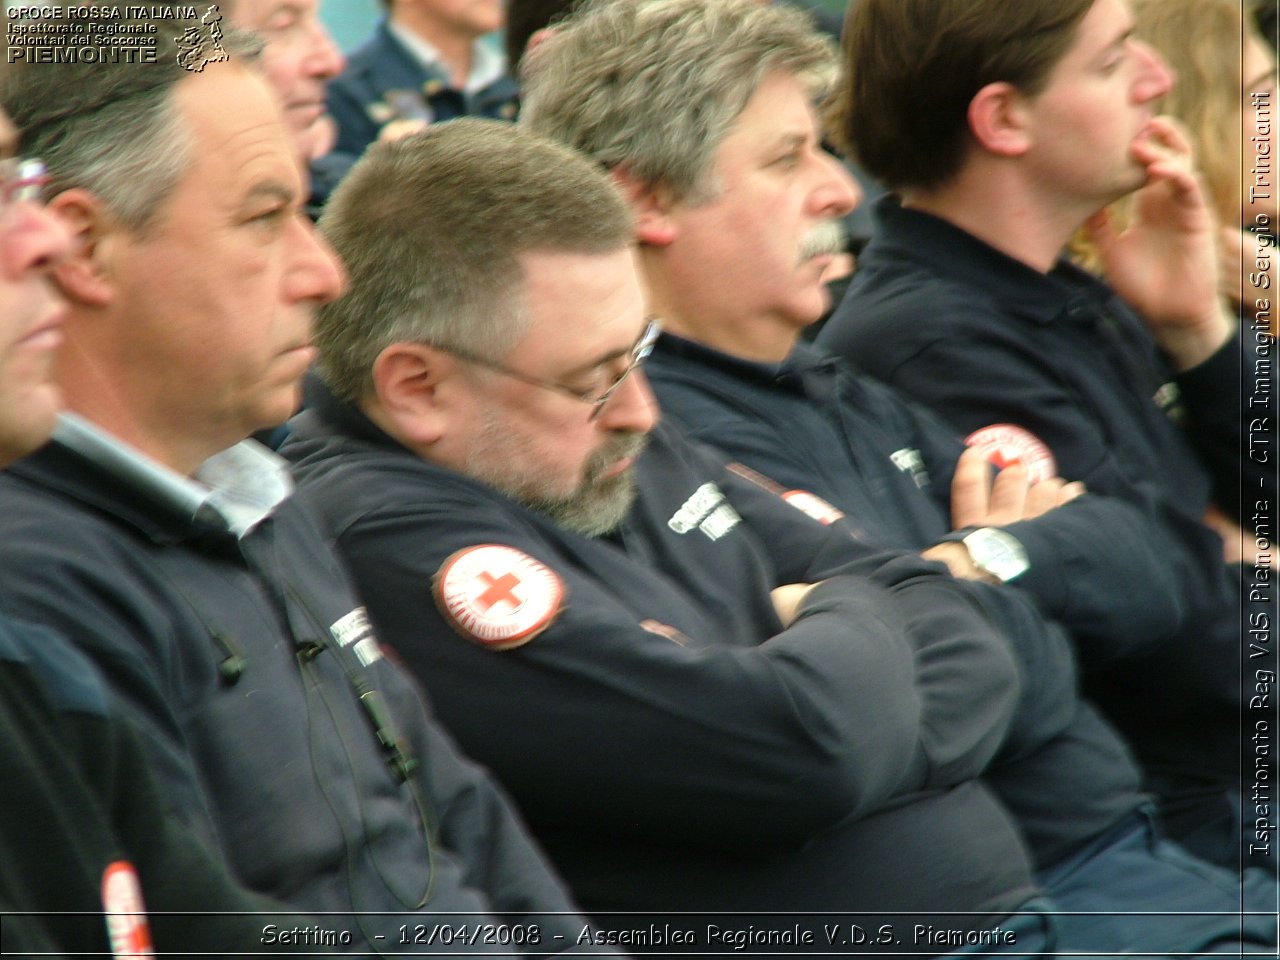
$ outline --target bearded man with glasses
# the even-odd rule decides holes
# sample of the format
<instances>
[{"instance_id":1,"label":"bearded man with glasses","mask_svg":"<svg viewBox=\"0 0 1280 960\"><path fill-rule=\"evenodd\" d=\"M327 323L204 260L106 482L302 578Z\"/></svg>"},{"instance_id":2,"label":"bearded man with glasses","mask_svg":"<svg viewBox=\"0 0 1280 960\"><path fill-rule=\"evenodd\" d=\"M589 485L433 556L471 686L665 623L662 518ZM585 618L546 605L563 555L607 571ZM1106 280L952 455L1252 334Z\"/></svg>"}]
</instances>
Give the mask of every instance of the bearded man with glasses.
<instances>
[{"instance_id":1,"label":"bearded man with glasses","mask_svg":"<svg viewBox=\"0 0 1280 960\"><path fill-rule=\"evenodd\" d=\"M703 911L697 942L716 950L732 927L709 916L718 911L805 911L810 936L822 937L814 914L863 910L866 929L912 908L959 938L1012 923L1019 953L1050 943L1019 831L977 775L1002 744L1023 688L1010 646L942 568L909 554L864 548L846 523L822 524L661 423L641 365L658 334L640 282L631 213L607 176L583 156L522 129L466 118L369 151L332 198L319 227L348 267L349 291L317 314L319 376L282 452L294 462L300 495L319 508L353 572L378 634L420 678L448 729L507 786L578 899L590 912L650 911L649 918L606 919L602 936L578 941L657 947L676 942L672 911ZM1031 690L1039 718L1012 737L1037 737L1061 718L1061 698ZM796 917L755 915L749 921L765 940L793 935ZM1043 652L1059 676L1072 671L1065 643Z\"/></svg>"}]
</instances>

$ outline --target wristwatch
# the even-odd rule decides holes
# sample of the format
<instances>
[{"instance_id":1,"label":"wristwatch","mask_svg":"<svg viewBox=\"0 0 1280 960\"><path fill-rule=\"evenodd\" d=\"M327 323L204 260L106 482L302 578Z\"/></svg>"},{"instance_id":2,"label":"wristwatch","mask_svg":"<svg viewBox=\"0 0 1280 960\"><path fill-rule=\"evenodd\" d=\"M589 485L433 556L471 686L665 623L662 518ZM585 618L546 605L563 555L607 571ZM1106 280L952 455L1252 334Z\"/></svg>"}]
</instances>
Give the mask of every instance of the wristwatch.
<instances>
[{"instance_id":1,"label":"wristwatch","mask_svg":"<svg viewBox=\"0 0 1280 960\"><path fill-rule=\"evenodd\" d=\"M976 567L984 573L1003 583L1008 583L1027 571L1030 565L1026 552L1022 545L1014 536L1000 529L987 527L977 529L965 536L961 541L967 549Z\"/></svg>"}]
</instances>

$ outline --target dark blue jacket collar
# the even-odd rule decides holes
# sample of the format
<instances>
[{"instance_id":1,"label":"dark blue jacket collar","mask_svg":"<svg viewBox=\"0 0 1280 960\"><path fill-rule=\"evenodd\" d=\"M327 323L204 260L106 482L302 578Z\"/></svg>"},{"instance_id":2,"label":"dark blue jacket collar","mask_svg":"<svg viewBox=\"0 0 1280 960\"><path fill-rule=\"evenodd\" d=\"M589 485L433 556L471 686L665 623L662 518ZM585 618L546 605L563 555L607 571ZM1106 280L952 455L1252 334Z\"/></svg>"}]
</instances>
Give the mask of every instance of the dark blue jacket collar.
<instances>
[{"instance_id":1,"label":"dark blue jacket collar","mask_svg":"<svg viewBox=\"0 0 1280 960\"><path fill-rule=\"evenodd\" d=\"M660 336L655 348L661 362L686 362L697 367L708 367L722 371L736 378L772 387L791 389L801 393L805 392L808 379L814 375L825 377L836 371L839 361L805 342L799 342L781 363L764 363L740 358L704 344L664 331Z\"/></svg>"},{"instance_id":2,"label":"dark blue jacket collar","mask_svg":"<svg viewBox=\"0 0 1280 960\"><path fill-rule=\"evenodd\" d=\"M1044 325L1064 316L1075 317L1097 314L1098 305L1114 298L1113 292L1101 280L1062 258L1047 275L991 246L949 222L931 214L903 207L895 194L879 199L874 210L877 232L860 259L859 268L871 269L880 265L881 250L893 260L903 257L927 265L933 274L972 286L997 291L1012 313Z\"/></svg>"}]
</instances>

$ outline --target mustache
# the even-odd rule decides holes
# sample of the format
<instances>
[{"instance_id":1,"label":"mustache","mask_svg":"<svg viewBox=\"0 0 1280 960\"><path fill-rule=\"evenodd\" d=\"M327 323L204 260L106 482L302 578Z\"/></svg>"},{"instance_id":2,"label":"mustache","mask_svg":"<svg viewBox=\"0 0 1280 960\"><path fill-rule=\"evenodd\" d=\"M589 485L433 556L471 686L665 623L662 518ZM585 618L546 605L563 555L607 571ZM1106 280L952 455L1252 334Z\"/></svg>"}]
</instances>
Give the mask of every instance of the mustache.
<instances>
[{"instance_id":1,"label":"mustache","mask_svg":"<svg viewBox=\"0 0 1280 960\"><path fill-rule=\"evenodd\" d=\"M838 220L827 220L820 223L810 230L802 240L800 248L800 261L803 263L818 256L841 253L846 249L847 238L843 223Z\"/></svg>"}]
</instances>

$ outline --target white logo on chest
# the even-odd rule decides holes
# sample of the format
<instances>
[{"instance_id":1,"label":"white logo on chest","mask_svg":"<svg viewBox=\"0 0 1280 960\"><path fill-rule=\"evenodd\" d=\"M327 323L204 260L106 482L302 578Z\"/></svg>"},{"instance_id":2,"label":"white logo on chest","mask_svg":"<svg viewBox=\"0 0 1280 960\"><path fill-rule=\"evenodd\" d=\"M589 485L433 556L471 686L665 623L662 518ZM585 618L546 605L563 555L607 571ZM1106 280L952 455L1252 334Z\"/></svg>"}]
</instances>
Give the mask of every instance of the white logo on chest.
<instances>
[{"instance_id":1,"label":"white logo on chest","mask_svg":"<svg viewBox=\"0 0 1280 960\"><path fill-rule=\"evenodd\" d=\"M741 517L728 502L721 490L713 483L706 483L699 487L684 503L668 521L668 527L681 536L697 528L712 541L720 539L741 521Z\"/></svg>"}]
</instances>

